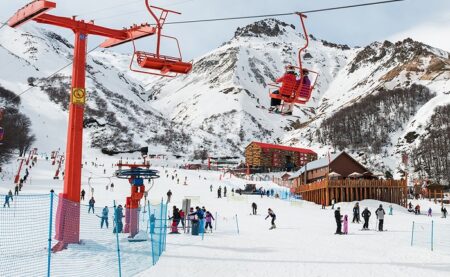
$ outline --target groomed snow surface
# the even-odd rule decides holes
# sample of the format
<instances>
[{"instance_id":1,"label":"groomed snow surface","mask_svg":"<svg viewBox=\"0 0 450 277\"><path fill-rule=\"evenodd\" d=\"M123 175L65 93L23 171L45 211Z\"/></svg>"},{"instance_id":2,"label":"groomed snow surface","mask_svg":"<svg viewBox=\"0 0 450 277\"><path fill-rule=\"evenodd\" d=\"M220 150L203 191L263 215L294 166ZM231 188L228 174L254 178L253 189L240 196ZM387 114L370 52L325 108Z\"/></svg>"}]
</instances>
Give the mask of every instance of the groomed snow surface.
<instances>
[{"instance_id":1,"label":"groomed snow surface","mask_svg":"<svg viewBox=\"0 0 450 277\"><path fill-rule=\"evenodd\" d=\"M329 206L323 211L320 206L308 202L295 200L290 201L257 196L232 196L231 188L243 188L247 181L228 176L220 178L219 172L181 170L176 167L182 164L183 160L152 160L152 164L161 171L161 178L156 180L148 195L152 203L158 203L170 188L173 192L172 201L169 206L169 214L173 205L180 207L182 199L189 195L194 206L205 206L214 216L217 212L217 229L203 237L184 234L167 236L167 250L153 268L149 258L150 246L128 246L125 238L121 242L121 246L136 255L125 257L122 261L125 266L122 276L184 276L188 277L253 276L257 277L272 276L409 276L450 276L450 245L445 243L445 236L435 237L435 252L430 250L425 236L416 247L410 247L412 221L419 222L428 227L433 219L435 225L450 234L450 219L442 219L439 206L425 200L412 201L413 205L420 203L423 213L431 206L434 212L433 217L417 216L409 213L402 207L394 205L394 215L385 215L385 232L375 232L375 209L382 203L387 213L389 204L372 200L361 201L361 210L367 206L372 212L369 231L361 231L362 224L349 223L349 235L334 235L336 226L333 211ZM82 224L83 232L99 238L102 231L105 235L98 244L93 240L85 240L86 244L72 246L67 250L53 256L54 261L70 268L70 272L55 271L52 276L114 276L106 272L116 265L115 241L105 238L111 233L99 230L100 219L91 217L91 224ZM91 155L83 158L87 163L83 169L83 188L89 193L88 177L93 177L90 183L94 190L97 206L111 205L114 199L121 205L129 193L129 185L126 180L112 179L115 185L115 192L105 191L109 179L97 178L111 176L114 169L112 165L118 158ZM62 181L52 179L56 166L52 166L50 161L40 158L36 166L30 170L30 181L23 187L22 194L47 193L52 187L58 194L62 189ZM3 168L0 184L0 195L12 188L11 175L18 166L15 162ZM276 230L269 230L270 220L264 220L269 207L277 214ZM348 214L350 219L354 203L338 203L343 215ZM217 189L219 185L228 189L226 198L217 199ZM251 215L251 202L258 204L258 216ZM274 184L267 182L258 182L257 187L276 188ZM239 234L237 232L236 215L238 220ZM129 161L134 162L134 157L129 156ZM173 181L170 177L177 174ZM186 176L187 185L183 185ZM212 183L213 193L209 188ZM24 256L27 250L23 247ZM97 167L91 165L97 162Z\"/></svg>"}]
</instances>

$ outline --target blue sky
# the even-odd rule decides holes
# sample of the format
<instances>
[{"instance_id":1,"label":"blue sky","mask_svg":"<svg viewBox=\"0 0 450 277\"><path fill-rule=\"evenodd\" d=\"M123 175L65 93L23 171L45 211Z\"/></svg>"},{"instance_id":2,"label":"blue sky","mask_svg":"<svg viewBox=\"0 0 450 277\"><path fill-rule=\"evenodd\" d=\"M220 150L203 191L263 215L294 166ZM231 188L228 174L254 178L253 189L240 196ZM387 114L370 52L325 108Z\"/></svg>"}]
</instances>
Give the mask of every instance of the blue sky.
<instances>
[{"instance_id":1,"label":"blue sky","mask_svg":"<svg viewBox=\"0 0 450 277\"><path fill-rule=\"evenodd\" d=\"M409 36L413 38L443 49L450 52L450 0L405 0L407 1L383 5L344 10L310 14L307 21L308 30L317 37L333 42L363 46L377 40L398 40ZM162 6L182 12L182 15L170 15L167 21L178 21L208 18L265 14L299 11L362 3L373 2L377 0L226 0L161 0L150 2L154 5ZM85 19L94 19L97 23L108 27L119 28L136 23L151 21L144 5L144 0L59 0L53 14L65 16L77 15ZM203 54L215 48L232 37L236 28L250 23L256 20L238 20L230 21L174 25L167 25L165 29L166 34L177 36L183 48L184 56L190 59ZM3 0L0 6L0 19L4 20L8 18L29 0ZM298 18L294 16L286 16L278 19L298 25ZM153 46L153 40L141 41L140 46L144 48ZM90 37L90 47L97 45L102 39ZM131 51L130 46L120 46L116 51L124 52ZM65 34L70 35L66 30Z\"/></svg>"}]
</instances>

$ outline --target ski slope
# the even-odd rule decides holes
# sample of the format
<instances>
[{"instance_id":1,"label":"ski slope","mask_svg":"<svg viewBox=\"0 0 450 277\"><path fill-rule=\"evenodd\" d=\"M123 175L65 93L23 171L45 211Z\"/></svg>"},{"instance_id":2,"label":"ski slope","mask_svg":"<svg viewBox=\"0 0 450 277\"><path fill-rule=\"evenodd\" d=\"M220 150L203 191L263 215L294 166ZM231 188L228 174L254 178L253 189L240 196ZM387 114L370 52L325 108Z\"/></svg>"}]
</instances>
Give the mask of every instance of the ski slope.
<instances>
[{"instance_id":1,"label":"ski slope","mask_svg":"<svg viewBox=\"0 0 450 277\"><path fill-rule=\"evenodd\" d=\"M375 232L375 217L371 216L370 231L360 231L362 224L349 224L349 235L335 235L334 211L328 207L324 211L317 205L303 201L289 201L257 196L231 196L231 188L242 188L247 181L228 176L221 177L219 172L193 171L178 169L184 160L155 160L151 163L161 172L161 178L156 180L149 193L151 203L159 203L169 189L173 191L172 201L169 206L169 214L172 205L181 206L182 198L189 196L193 201L192 206L205 206L214 216L217 212L217 229L203 237L183 234L167 236L167 250L156 266L152 267L147 255L139 258L140 245L134 244L136 255L122 262L127 265L122 276L206 276L335 276L448 276L450 269L449 255L450 249L432 252L424 247L410 247L411 221L427 223L433 220L439 225L449 224L447 219L440 219L439 207L425 200L420 201L423 212L431 206L435 213L432 219L425 216L415 216L395 204L393 216L386 215L385 224L386 232ZM97 206L112 205L113 200L122 205L129 192L128 181L112 178L116 189L112 192L105 189L110 183L109 178L115 169L113 165L119 157L107 157L92 151L84 160L82 186L87 191L86 205L93 187ZM105 253L105 248L114 251L114 240L106 247L96 247L95 240L103 237L93 233L93 237L87 244L72 246L56 258L59 263L66 263L69 268L81 266L77 276L109 276L106 272L102 273L96 269L105 263L115 267L115 253ZM30 168L30 181L24 185L21 194L47 193L52 188L57 193L62 190L62 180L52 180L56 167L46 160L43 152L34 168ZM0 195L13 188L8 173L14 171L16 164L12 163L3 168L4 180L0 180ZM264 219L268 208L272 208L277 216L277 229L269 231L270 221ZM381 202L370 200L360 202L362 209L367 206L373 213ZM343 213L350 216L354 203L339 203ZM217 186L228 187L227 197L217 199ZM258 204L258 216L250 215L252 201ZM278 188L270 182L256 182L259 187ZM131 163L140 161L136 155L124 156ZM235 215L238 219L239 235L236 229ZM387 214L389 204L383 203ZM104 237L100 243L109 243ZM214 188L211 193L209 188L212 183ZM183 185L185 178L187 185Z\"/></svg>"}]
</instances>

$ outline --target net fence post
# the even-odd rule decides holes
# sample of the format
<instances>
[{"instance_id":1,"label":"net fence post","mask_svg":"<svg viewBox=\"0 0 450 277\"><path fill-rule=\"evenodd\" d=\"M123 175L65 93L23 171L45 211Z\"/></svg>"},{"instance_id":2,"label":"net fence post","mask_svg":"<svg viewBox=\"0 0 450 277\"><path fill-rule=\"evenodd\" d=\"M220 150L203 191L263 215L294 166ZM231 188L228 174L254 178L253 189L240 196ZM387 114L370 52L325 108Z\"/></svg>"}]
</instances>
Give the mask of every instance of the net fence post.
<instances>
[{"instance_id":1,"label":"net fence post","mask_svg":"<svg viewBox=\"0 0 450 277\"><path fill-rule=\"evenodd\" d=\"M217 229L217 225L218 215L216 211L215 214L215 221L214 219L215 223L215 232Z\"/></svg>"},{"instance_id":2,"label":"net fence post","mask_svg":"<svg viewBox=\"0 0 450 277\"><path fill-rule=\"evenodd\" d=\"M48 243L48 250L47 273L47 277L50 277L51 269L51 253L52 235L52 230L53 212L53 203L54 195L53 190L51 190L50 195L50 203L49 222Z\"/></svg>"},{"instance_id":3,"label":"net fence post","mask_svg":"<svg viewBox=\"0 0 450 277\"><path fill-rule=\"evenodd\" d=\"M118 214L115 199L113 203L114 207L114 217L115 225L116 241L117 249L118 261L119 277L121 277L121 259L120 252L119 237L118 232L119 234L118 227L118 220L117 216ZM121 218L120 220L122 220Z\"/></svg>"},{"instance_id":4,"label":"net fence post","mask_svg":"<svg viewBox=\"0 0 450 277\"><path fill-rule=\"evenodd\" d=\"M238 218L237 214L235 215L237 230L237 234L239 234L239 229Z\"/></svg>"},{"instance_id":5,"label":"net fence post","mask_svg":"<svg viewBox=\"0 0 450 277\"><path fill-rule=\"evenodd\" d=\"M413 221L412 225L411 240L411 246L413 246L414 236L415 222Z\"/></svg>"},{"instance_id":6,"label":"net fence post","mask_svg":"<svg viewBox=\"0 0 450 277\"><path fill-rule=\"evenodd\" d=\"M163 245L163 251L167 250L166 249L166 242L167 232L167 228L168 208L167 210L168 206L167 203L165 204L163 204L164 212L164 226Z\"/></svg>"},{"instance_id":7,"label":"net fence post","mask_svg":"<svg viewBox=\"0 0 450 277\"><path fill-rule=\"evenodd\" d=\"M435 250L434 249L434 222L432 219L431 226L431 251Z\"/></svg>"},{"instance_id":8,"label":"net fence post","mask_svg":"<svg viewBox=\"0 0 450 277\"><path fill-rule=\"evenodd\" d=\"M161 199L160 210L160 229L159 240L158 244L159 250L158 257L161 256L162 250L163 231L163 227L164 229L165 227L163 224L163 199Z\"/></svg>"},{"instance_id":9,"label":"net fence post","mask_svg":"<svg viewBox=\"0 0 450 277\"><path fill-rule=\"evenodd\" d=\"M150 201L147 202L148 207L149 219L150 240L151 242L152 260L153 265L155 265L154 247L154 230L156 222L156 220L155 219L152 223L151 212ZM155 216L152 217L155 218ZM153 227L152 225L153 223Z\"/></svg>"}]
</instances>

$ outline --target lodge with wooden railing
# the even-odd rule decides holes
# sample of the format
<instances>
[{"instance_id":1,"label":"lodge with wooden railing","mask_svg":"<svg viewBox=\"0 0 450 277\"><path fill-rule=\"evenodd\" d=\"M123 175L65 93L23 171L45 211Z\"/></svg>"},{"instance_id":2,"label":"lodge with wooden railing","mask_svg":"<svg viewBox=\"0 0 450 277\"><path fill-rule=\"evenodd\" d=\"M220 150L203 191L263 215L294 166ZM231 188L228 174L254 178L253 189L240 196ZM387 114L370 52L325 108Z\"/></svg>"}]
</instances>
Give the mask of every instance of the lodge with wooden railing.
<instances>
[{"instance_id":1,"label":"lodge with wooden railing","mask_svg":"<svg viewBox=\"0 0 450 277\"><path fill-rule=\"evenodd\" d=\"M294 190L296 194L301 195L303 199L318 204L330 205L332 200L334 198L336 203L343 202L360 201L366 199L373 199L406 206L407 202L407 184L405 180L360 179L350 179L325 179L316 182L298 186Z\"/></svg>"}]
</instances>

